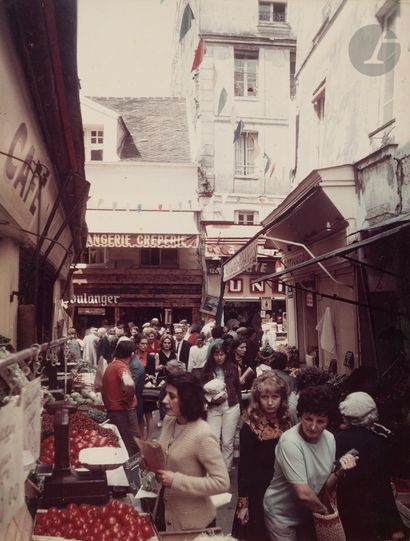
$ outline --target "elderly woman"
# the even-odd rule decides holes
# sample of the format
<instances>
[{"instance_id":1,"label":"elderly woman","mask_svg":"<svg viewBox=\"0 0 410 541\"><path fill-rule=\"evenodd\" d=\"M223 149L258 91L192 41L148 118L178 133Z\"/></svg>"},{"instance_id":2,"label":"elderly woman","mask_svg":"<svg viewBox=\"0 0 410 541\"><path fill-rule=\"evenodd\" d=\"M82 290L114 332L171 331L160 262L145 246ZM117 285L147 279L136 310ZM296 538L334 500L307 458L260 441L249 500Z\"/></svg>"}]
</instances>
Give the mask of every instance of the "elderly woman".
<instances>
[{"instance_id":1,"label":"elderly woman","mask_svg":"<svg viewBox=\"0 0 410 541\"><path fill-rule=\"evenodd\" d=\"M340 479L337 489L338 506L341 519L345 530L347 541L373 541L379 539L406 539L405 528L396 507L390 483L389 472L389 464L387 448L390 431L381 425L377 424L378 414L376 405L372 397L364 392L353 392L346 397L339 407L344 422L341 430L336 436L336 457L342 455L351 448L357 449L360 454L360 460L357 467L350 475Z\"/></svg>"},{"instance_id":2,"label":"elderly woman","mask_svg":"<svg viewBox=\"0 0 410 541\"><path fill-rule=\"evenodd\" d=\"M203 529L215 523L216 510L209 496L227 491L230 485L229 478L219 447L219 443L212 429L203 419L205 412L203 389L198 379L190 373L180 373L168 376L165 397L163 401L167 414L165 418L159 441L166 455L165 469L156 471L157 477L165 488L164 495L166 530L171 531L195 529Z\"/></svg>"},{"instance_id":3,"label":"elderly woman","mask_svg":"<svg viewBox=\"0 0 410 541\"><path fill-rule=\"evenodd\" d=\"M273 372L269 371L257 377L252 384L250 404L244 416L244 421L240 433L240 456L238 468L238 501L232 534L242 540L251 541L268 541L268 536L264 525L263 502L264 494L273 476L276 446L282 433L291 426L287 407L287 384Z\"/></svg>"},{"instance_id":4,"label":"elderly woman","mask_svg":"<svg viewBox=\"0 0 410 541\"><path fill-rule=\"evenodd\" d=\"M282 435L275 451L275 471L264 498L265 522L271 541L296 541L298 530L303 532L303 540L315 539L313 528L312 513L328 514L327 508L318 496L324 486L329 492L334 489L342 472L356 466L356 459L349 453L340 458L341 469L334 471L335 451L336 446L334 437L326 428L337 407L333 392L327 385L306 388L300 394L297 406L300 422Z\"/></svg>"}]
</instances>

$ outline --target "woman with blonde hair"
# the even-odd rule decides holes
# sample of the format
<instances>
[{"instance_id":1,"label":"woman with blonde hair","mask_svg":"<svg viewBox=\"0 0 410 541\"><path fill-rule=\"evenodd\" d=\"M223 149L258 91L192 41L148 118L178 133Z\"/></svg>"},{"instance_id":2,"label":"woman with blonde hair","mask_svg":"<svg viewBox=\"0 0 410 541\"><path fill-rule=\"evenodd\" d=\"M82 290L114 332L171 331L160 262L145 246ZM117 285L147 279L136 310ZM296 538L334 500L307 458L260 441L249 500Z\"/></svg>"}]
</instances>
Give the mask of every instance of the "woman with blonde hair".
<instances>
[{"instance_id":1,"label":"woman with blonde hair","mask_svg":"<svg viewBox=\"0 0 410 541\"><path fill-rule=\"evenodd\" d=\"M291 426L287 401L288 391L286 382L271 371L267 371L256 378L252 384L250 401L240 433L240 456L238 468L238 502L234 521L232 534L241 540L248 541L265 541L269 539L264 524L263 497L274 473L275 448L281 434Z\"/></svg>"}]
</instances>

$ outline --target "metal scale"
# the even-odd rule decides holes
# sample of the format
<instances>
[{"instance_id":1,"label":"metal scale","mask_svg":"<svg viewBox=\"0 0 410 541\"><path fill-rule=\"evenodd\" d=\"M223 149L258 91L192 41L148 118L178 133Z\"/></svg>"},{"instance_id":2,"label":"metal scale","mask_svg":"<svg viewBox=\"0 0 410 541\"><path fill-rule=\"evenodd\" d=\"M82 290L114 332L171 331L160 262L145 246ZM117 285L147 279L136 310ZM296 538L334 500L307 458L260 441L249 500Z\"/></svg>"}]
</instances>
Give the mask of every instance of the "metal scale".
<instances>
[{"instance_id":1,"label":"metal scale","mask_svg":"<svg viewBox=\"0 0 410 541\"><path fill-rule=\"evenodd\" d=\"M70 445L69 436L70 432L69 421L69 415L77 410L77 405L62 401L57 401L46 405L47 412L54 415L55 461L51 476L45 479L42 507L63 507L70 503L79 504L83 503L96 504L106 504L109 499L109 494L106 471L78 471L70 466Z\"/></svg>"}]
</instances>

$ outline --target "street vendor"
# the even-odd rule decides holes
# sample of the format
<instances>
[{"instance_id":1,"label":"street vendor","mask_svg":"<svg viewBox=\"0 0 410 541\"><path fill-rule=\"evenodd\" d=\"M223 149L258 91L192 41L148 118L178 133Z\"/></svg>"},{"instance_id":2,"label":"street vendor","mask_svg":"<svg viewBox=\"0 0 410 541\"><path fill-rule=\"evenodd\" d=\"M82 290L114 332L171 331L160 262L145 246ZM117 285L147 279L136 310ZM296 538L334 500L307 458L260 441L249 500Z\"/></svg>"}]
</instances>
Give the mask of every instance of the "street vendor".
<instances>
[{"instance_id":1,"label":"street vendor","mask_svg":"<svg viewBox=\"0 0 410 541\"><path fill-rule=\"evenodd\" d=\"M108 364L103 376L102 387L102 397L107 413L109 419L118 429L130 456L136 454L139 450L136 440L140 435L136 410L137 402L134 382L130 370L129 365L135 349L135 345L133 341L127 339L119 341L114 352L114 357L112 362Z\"/></svg>"}]
</instances>

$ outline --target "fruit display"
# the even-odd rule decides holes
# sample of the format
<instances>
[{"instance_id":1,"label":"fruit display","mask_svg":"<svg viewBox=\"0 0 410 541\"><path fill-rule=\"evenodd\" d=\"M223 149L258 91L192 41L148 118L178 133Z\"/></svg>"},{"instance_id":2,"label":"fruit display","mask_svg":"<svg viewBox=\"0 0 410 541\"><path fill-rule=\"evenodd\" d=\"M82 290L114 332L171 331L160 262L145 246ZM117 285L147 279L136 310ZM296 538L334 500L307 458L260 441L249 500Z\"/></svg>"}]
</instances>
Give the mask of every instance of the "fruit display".
<instances>
[{"instance_id":1,"label":"fruit display","mask_svg":"<svg viewBox=\"0 0 410 541\"><path fill-rule=\"evenodd\" d=\"M40 536L49 536L82 541L132 541L159 540L152 525L150 516L145 514L139 514L132 506L114 499L106 505L98 506L86 504L70 504L64 509L52 507L45 511L39 511L36 516L33 540L40 539Z\"/></svg>"},{"instance_id":2,"label":"fruit display","mask_svg":"<svg viewBox=\"0 0 410 541\"><path fill-rule=\"evenodd\" d=\"M94 447L120 447L119 441L116 435L111 429L100 427L98 427L98 430L84 428L75 430L71 430L70 437L70 461L72 466L77 467L81 467L79 460L79 453L82 449ZM39 462L45 464L53 464L55 459L54 446L54 435L52 435L42 441Z\"/></svg>"}]
</instances>

